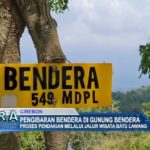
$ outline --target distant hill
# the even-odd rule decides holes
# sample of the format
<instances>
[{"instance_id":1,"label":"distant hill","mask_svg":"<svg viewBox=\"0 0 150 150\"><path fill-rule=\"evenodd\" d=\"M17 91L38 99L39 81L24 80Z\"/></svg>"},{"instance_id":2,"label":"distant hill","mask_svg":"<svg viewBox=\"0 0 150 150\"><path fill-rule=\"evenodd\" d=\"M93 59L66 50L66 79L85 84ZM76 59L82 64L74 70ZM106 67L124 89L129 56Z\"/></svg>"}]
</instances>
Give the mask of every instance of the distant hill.
<instances>
[{"instance_id":1,"label":"distant hill","mask_svg":"<svg viewBox=\"0 0 150 150\"><path fill-rule=\"evenodd\" d=\"M117 91L119 92L113 92L113 100L116 100L120 102L120 111L123 112L140 112L142 111L141 108L142 103L149 102L150 102L150 86L146 87L142 86L144 87L142 87L138 89L129 91L125 93L121 92Z\"/></svg>"}]
</instances>

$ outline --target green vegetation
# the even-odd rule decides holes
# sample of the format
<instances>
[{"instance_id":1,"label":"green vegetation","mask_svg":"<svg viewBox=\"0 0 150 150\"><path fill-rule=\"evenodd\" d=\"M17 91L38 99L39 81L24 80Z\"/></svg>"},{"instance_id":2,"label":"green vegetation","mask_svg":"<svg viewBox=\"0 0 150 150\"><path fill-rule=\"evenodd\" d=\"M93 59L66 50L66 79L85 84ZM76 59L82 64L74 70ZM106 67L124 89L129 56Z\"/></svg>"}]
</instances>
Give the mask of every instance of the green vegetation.
<instances>
[{"instance_id":1,"label":"green vegetation","mask_svg":"<svg viewBox=\"0 0 150 150\"><path fill-rule=\"evenodd\" d=\"M132 90L125 93L119 92L114 92L113 95L113 99L114 99L120 102L120 110L118 111L125 112L141 112L143 109L142 104L145 103L150 102L150 87L142 87L136 90Z\"/></svg>"},{"instance_id":2,"label":"green vegetation","mask_svg":"<svg viewBox=\"0 0 150 150\"><path fill-rule=\"evenodd\" d=\"M72 146L74 150L150 150L150 133L142 132L134 132L136 133L130 132L71 132L70 135L70 141L69 141ZM114 100L112 106L109 108L83 109L78 109L78 111L82 112L115 112L119 111L124 112L139 112L143 111L150 119L150 87L142 87L138 89L126 92L127 93L118 92L114 92L113 94L113 98ZM22 133L22 150L45 150L43 134L42 132L32 132L28 133Z\"/></svg>"},{"instance_id":3,"label":"green vegetation","mask_svg":"<svg viewBox=\"0 0 150 150\"><path fill-rule=\"evenodd\" d=\"M73 149L76 150L150 150L150 133L140 132L135 133L129 132L84 132L72 132L70 136L70 144L71 144ZM29 133L22 133L22 149L20 150L46 150L45 147L44 142L43 133L39 132L31 132ZM36 138L40 136L40 139Z\"/></svg>"},{"instance_id":4,"label":"green vegetation","mask_svg":"<svg viewBox=\"0 0 150 150\"><path fill-rule=\"evenodd\" d=\"M140 70L142 71L141 75L144 74L148 74L150 79L150 43L146 43L146 45L141 45L139 49L141 57L141 63L139 69Z\"/></svg>"},{"instance_id":5,"label":"green vegetation","mask_svg":"<svg viewBox=\"0 0 150 150\"><path fill-rule=\"evenodd\" d=\"M51 10L57 13L63 13L67 8L68 10L68 0L49 0L49 3Z\"/></svg>"},{"instance_id":6,"label":"green vegetation","mask_svg":"<svg viewBox=\"0 0 150 150\"><path fill-rule=\"evenodd\" d=\"M150 134L141 132L142 133L120 132L109 132L105 133L99 132L77 132L72 136L72 140L71 141L73 145L74 150L150 150ZM85 142L87 143L84 143Z\"/></svg>"},{"instance_id":7,"label":"green vegetation","mask_svg":"<svg viewBox=\"0 0 150 150\"><path fill-rule=\"evenodd\" d=\"M43 132L33 132L27 133L29 132L23 132L25 133L21 133L21 146L22 144L21 148L22 146L21 150L45 150L45 145L43 136Z\"/></svg>"}]
</instances>

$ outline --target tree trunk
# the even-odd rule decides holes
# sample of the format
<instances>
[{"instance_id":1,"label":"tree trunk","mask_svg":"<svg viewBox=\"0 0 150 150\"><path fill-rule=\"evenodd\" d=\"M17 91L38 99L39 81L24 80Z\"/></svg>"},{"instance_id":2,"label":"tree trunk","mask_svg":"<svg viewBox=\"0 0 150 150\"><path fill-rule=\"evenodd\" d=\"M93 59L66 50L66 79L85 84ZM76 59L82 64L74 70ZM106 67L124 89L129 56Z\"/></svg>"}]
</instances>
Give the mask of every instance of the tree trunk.
<instances>
[{"instance_id":1,"label":"tree trunk","mask_svg":"<svg viewBox=\"0 0 150 150\"><path fill-rule=\"evenodd\" d=\"M22 20L21 19L21 18L16 11L14 5L8 0L1 0L0 3L0 63L20 63L20 54L19 43L21 35L24 29L24 25ZM20 138L19 134L15 133L0 133L0 149L3 150L19 150L20 148Z\"/></svg>"},{"instance_id":2,"label":"tree trunk","mask_svg":"<svg viewBox=\"0 0 150 150\"><path fill-rule=\"evenodd\" d=\"M48 0L25 0L27 1L21 0L16 0L17 5L27 26L37 51L38 61L40 63L64 63L65 61L65 57L62 51L59 41L54 21L50 14L50 10L48 2ZM46 132L44 133L46 148L48 150L66 150L67 148L67 143L68 139L66 133L58 132Z\"/></svg>"},{"instance_id":3,"label":"tree trunk","mask_svg":"<svg viewBox=\"0 0 150 150\"><path fill-rule=\"evenodd\" d=\"M0 3L0 62L3 63L20 63L20 51L19 44L20 38L23 32L25 24L24 26L24 24L16 9L15 5L10 1L12 0L1 0Z\"/></svg>"},{"instance_id":4,"label":"tree trunk","mask_svg":"<svg viewBox=\"0 0 150 150\"><path fill-rule=\"evenodd\" d=\"M20 56L19 41L25 25L27 26L37 51L38 59L38 63L60 63L65 62L65 57L61 48L58 37L55 24L53 19L50 14L50 10L48 0L0 0L0 63L20 63ZM46 132L44 133L46 148L48 150L67 150L67 134L62 132ZM19 150L19 137L14 133L9 133L7 134L0 134L0 144L1 150Z\"/></svg>"},{"instance_id":5,"label":"tree trunk","mask_svg":"<svg viewBox=\"0 0 150 150\"><path fill-rule=\"evenodd\" d=\"M45 140L46 150L67 150L68 142L68 134L64 132L58 132L55 131L51 132L44 132L44 136Z\"/></svg>"},{"instance_id":6,"label":"tree trunk","mask_svg":"<svg viewBox=\"0 0 150 150\"><path fill-rule=\"evenodd\" d=\"M48 0L16 0L16 2L24 20L26 25L27 25L28 29L33 41L36 48L38 57L38 61L43 63L44 62L63 62L65 61L65 57L62 51L59 41L57 33L55 24L53 19L50 14L50 10Z\"/></svg>"}]
</instances>

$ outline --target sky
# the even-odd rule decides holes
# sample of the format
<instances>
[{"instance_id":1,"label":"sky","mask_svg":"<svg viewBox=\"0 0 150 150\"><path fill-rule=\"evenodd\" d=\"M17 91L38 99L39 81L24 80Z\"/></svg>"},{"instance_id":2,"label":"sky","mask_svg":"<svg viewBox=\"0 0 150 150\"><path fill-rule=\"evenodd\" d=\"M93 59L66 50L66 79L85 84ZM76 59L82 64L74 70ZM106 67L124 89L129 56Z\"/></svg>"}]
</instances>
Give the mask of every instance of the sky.
<instances>
[{"instance_id":1,"label":"sky","mask_svg":"<svg viewBox=\"0 0 150 150\"><path fill-rule=\"evenodd\" d=\"M126 91L144 86L150 85L150 79L148 79L148 76L142 76L139 80L140 72L138 71L140 62L139 45L144 44L150 41L150 0L141 0L143 1L135 0L69 0L69 9L62 14L57 14L53 13L53 17L56 19L58 25L57 29L61 45L68 60L74 63L102 63L104 62L113 64L113 91ZM37 63L36 51L29 35L27 29L26 30L22 37L21 42L21 47L22 63Z\"/></svg>"}]
</instances>

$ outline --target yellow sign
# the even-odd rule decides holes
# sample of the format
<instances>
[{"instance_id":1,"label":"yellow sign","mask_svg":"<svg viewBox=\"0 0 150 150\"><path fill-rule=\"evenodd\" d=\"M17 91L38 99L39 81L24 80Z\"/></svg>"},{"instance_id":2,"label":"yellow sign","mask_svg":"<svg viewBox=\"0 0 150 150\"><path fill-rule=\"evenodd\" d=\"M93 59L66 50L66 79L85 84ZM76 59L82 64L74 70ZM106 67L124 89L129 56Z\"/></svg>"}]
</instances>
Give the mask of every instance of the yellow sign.
<instances>
[{"instance_id":1,"label":"yellow sign","mask_svg":"<svg viewBox=\"0 0 150 150\"><path fill-rule=\"evenodd\" d=\"M46 108L50 107L55 108L67 108L104 107L111 105L112 93L112 64L4 64L0 64L0 107L13 107L28 108L26 107L35 108Z\"/></svg>"}]
</instances>

